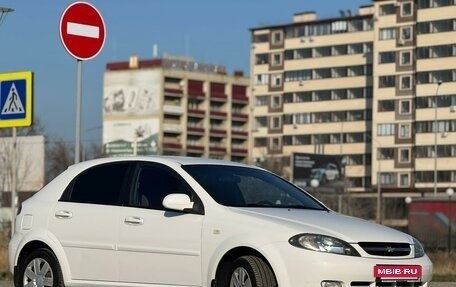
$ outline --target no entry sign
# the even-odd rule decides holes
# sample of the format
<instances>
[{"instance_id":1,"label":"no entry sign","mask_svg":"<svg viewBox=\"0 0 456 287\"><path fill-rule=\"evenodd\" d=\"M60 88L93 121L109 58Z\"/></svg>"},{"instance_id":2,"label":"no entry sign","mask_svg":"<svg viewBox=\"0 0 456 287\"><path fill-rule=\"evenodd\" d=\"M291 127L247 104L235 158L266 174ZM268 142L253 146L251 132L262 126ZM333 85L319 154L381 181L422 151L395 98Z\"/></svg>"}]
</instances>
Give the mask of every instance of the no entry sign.
<instances>
[{"instance_id":1,"label":"no entry sign","mask_svg":"<svg viewBox=\"0 0 456 287\"><path fill-rule=\"evenodd\" d=\"M95 7L88 3L84 2L75 2L68 6L62 14L60 22L60 37L63 45L70 55L79 60L88 60L94 58L101 50L104 44L106 31L104 22L102 16Z\"/></svg>"}]
</instances>

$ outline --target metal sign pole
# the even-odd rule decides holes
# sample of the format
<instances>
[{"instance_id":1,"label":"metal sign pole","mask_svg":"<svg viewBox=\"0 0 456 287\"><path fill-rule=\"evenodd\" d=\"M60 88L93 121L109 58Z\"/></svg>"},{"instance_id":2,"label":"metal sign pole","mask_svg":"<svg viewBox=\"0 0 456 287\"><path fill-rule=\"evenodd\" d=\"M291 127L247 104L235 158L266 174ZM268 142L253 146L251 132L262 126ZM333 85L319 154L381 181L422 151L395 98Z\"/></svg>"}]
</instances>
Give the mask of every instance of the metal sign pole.
<instances>
[{"instance_id":1,"label":"metal sign pole","mask_svg":"<svg viewBox=\"0 0 456 287\"><path fill-rule=\"evenodd\" d=\"M81 109L82 87L82 62L81 60L77 60L77 84L76 105L76 125L75 146L75 163L79 163L80 159L80 150L81 122Z\"/></svg>"},{"instance_id":2,"label":"metal sign pole","mask_svg":"<svg viewBox=\"0 0 456 287\"><path fill-rule=\"evenodd\" d=\"M16 170L17 172L16 153L17 146L16 143L17 139L16 132L16 127L12 127L13 146L12 157L12 161L11 166L12 166L11 195L11 237L13 236L15 229L16 205L16 187L17 175Z\"/></svg>"}]
</instances>

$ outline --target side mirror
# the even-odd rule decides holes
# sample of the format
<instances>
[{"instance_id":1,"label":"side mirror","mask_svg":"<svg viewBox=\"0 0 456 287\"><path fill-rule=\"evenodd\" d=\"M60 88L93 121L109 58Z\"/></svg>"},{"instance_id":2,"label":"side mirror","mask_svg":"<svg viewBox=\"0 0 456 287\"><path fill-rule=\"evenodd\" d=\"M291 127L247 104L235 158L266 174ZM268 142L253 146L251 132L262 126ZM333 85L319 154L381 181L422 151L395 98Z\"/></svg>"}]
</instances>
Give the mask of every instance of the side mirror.
<instances>
[{"instance_id":1,"label":"side mirror","mask_svg":"<svg viewBox=\"0 0 456 287\"><path fill-rule=\"evenodd\" d=\"M189 196L187 194L173 193L175 194L170 194L168 195L164 198L162 203L165 208L172 210L183 211L186 209L192 209L194 204L191 200Z\"/></svg>"}]
</instances>

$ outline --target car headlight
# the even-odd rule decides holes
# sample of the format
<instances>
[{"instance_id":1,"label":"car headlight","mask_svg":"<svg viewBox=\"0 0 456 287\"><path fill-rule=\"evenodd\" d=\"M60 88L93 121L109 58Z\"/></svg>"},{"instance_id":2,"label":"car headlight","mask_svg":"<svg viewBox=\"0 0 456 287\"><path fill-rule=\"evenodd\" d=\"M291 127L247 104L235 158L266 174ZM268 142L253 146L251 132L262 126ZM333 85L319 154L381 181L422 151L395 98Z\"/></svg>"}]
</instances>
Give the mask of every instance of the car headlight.
<instances>
[{"instance_id":1,"label":"car headlight","mask_svg":"<svg viewBox=\"0 0 456 287\"><path fill-rule=\"evenodd\" d=\"M323 235L315 234L299 234L289 239L290 244L296 247L303 248L309 250L336 254L354 256L361 256L351 245L344 241L333 237Z\"/></svg>"},{"instance_id":2,"label":"car headlight","mask_svg":"<svg viewBox=\"0 0 456 287\"><path fill-rule=\"evenodd\" d=\"M424 248L423 247L419 241L415 238L413 236L414 250L415 258L423 257L425 254Z\"/></svg>"}]
</instances>

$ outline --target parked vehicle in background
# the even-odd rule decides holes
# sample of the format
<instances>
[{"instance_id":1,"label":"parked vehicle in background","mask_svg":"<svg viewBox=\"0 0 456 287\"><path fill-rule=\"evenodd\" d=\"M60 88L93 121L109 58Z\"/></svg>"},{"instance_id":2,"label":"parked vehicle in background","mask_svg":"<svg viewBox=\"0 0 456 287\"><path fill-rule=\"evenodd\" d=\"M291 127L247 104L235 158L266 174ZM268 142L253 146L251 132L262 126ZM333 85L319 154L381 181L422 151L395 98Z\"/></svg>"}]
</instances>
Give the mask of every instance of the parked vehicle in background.
<instances>
[{"instance_id":1,"label":"parked vehicle in background","mask_svg":"<svg viewBox=\"0 0 456 287\"><path fill-rule=\"evenodd\" d=\"M325 163L316 168L311 169L311 178L313 179L317 179L321 185L329 181L333 181L339 179L339 171L338 166L332 163Z\"/></svg>"},{"instance_id":2,"label":"parked vehicle in background","mask_svg":"<svg viewBox=\"0 0 456 287\"><path fill-rule=\"evenodd\" d=\"M127 157L123 158L106 158L83 162L70 167L31 198L24 202L17 217L16 231L9 244L9 262L16 286L240 286L268 287L309 286L334 287L357 286L428 286L432 276L432 264L418 241L410 235L379 225L333 212L306 192L274 174L259 168L238 163L198 158L174 157Z\"/></svg>"}]
</instances>

